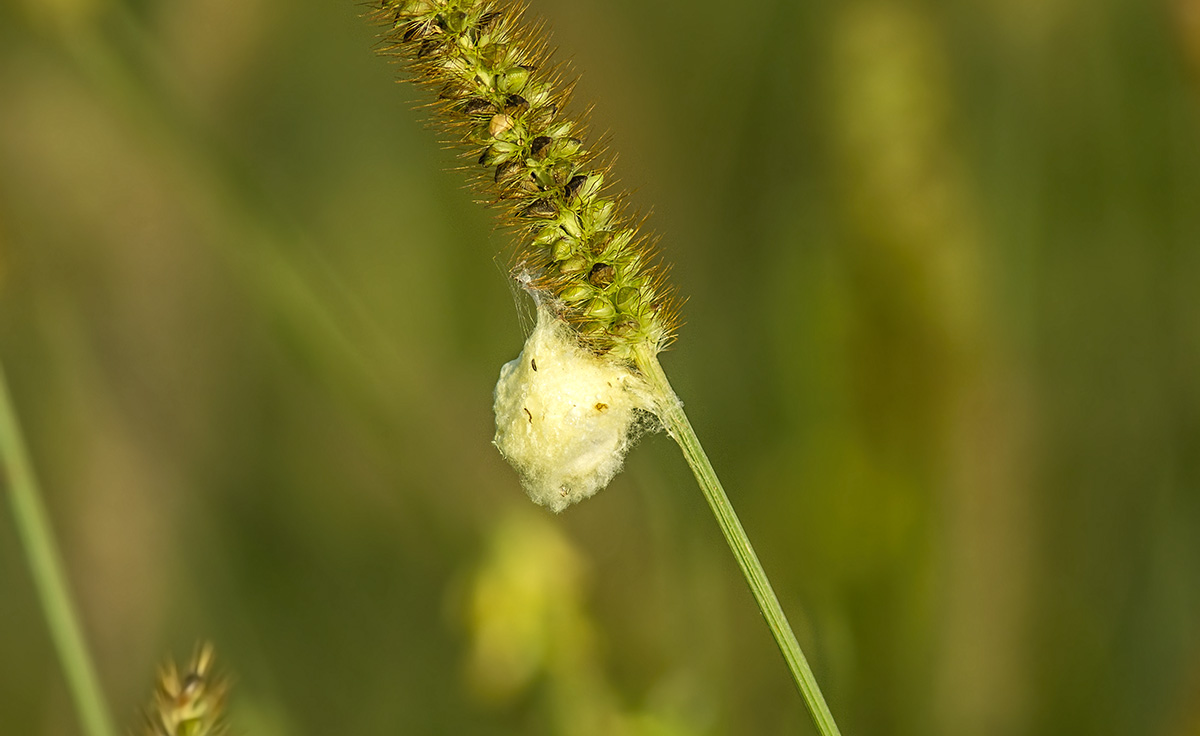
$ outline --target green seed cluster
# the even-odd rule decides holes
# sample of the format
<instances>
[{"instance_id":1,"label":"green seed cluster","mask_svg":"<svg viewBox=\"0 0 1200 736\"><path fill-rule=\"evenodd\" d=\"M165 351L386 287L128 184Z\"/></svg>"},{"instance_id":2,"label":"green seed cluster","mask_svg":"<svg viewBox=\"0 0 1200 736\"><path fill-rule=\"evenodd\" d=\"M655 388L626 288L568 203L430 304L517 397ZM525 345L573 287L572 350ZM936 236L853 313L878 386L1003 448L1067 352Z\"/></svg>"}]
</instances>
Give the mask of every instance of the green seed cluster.
<instances>
[{"instance_id":1,"label":"green seed cluster","mask_svg":"<svg viewBox=\"0 0 1200 736\"><path fill-rule=\"evenodd\" d=\"M640 348L658 352L670 341L677 315L652 247L625 215L621 197L609 194L604 185L607 167L583 147L581 123L562 113L571 90L547 64L549 54L538 30L520 23L521 10L485 0L383 0L374 18L388 27L384 52L408 61L414 78L437 94L435 121L477 162L475 184L490 197L522 240L514 275L574 328L583 343L596 353L631 360Z\"/></svg>"},{"instance_id":2,"label":"green seed cluster","mask_svg":"<svg viewBox=\"0 0 1200 736\"><path fill-rule=\"evenodd\" d=\"M171 661L160 671L152 707L147 713L147 723L145 733L149 736L225 736L228 732L224 717L228 685L226 679L213 675L214 652L210 644L199 645L186 671L181 673Z\"/></svg>"}]
</instances>

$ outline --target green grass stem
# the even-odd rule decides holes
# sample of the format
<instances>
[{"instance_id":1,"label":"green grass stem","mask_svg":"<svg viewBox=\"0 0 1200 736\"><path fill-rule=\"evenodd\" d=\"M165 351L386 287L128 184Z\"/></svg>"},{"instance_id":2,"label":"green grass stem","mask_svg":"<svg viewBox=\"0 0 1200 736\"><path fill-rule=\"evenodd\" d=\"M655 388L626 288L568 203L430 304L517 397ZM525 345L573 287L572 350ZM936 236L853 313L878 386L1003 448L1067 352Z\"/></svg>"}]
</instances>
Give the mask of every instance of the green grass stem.
<instances>
[{"instance_id":1,"label":"green grass stem","mask_svg":"<svg viewBox=\"0 0 1200 736\"><path fill-rule=\"evenodd\" d=\"M649 383L659 403L659 417L667 431L680 447L698 482L727 542L776 641L815 723L822 736L840 736L840 732L768 578L683 408L656 356L648 351L640 351L636 357L637 365Z\"/></svg>"},{"instance_id":2,"label":"green grass stem","mask_svg":"<svg viewBox=\"0 0 1200 736\"><path fill-rule=\"evenodd\" d=\"M116 735L83 635L68 589L64 571L35 475L28 457L16 413L9 393L2 363L0 363L0 476L7 491L21 545L24 549L54 645L85 732L89 736L112 736Z\"/></svg>"}]
</instances>

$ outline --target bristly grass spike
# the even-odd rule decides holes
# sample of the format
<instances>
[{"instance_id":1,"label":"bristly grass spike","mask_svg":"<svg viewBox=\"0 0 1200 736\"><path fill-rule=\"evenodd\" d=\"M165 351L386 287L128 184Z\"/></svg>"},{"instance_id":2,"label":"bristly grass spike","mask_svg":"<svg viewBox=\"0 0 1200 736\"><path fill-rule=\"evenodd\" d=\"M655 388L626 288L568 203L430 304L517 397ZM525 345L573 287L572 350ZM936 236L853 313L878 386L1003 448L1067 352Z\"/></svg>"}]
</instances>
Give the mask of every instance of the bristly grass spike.
<instances>
[{"instance_id":1,"label":"bristly grass spike","mask_svg":"<svg viewBox=\"0 0 1200 736\"><path fill-rule=\"evenodd\" d=\"M224 712L228 689L228 681L214 671L215 654L211 643L198 644L188 667L181 673L172 660L159 671L153 704L146 714L146 736L223 736L227 733Z\"/></svg>"},{"instance_id":2,"label":"bristly grass spike","mask_svg":"<svg viewBox=\"0 0 1200 736\"><path fill-rule=\"evenodd\" d=\"M496 445L518 472L529 497L557 512L603 488L620 468L626 451L647 417L655 417L680 446L757 601L822 736L840 733L754 550L656 357L671 341L678 323L678 304L653 245L628 212L627 198L612 188L607 157L586 147L585 116L567 112L572 85L562 83L563 67L551 67L542 29L520 23L523 10L492 0L382 0L372 16L387 28L385 53L405 60L415 81L433 91L433 122L459 146L474 173L468 178L521 241L511 274L534 298L539 316L520 356L503 367L495 393Z\"/></svg>"},{"instance_id":3,"label":"bristly grass spike","mask_svg":"<svg viewBox=\"0 0 1200 736\"><path fill-rule=\"evenodd\" d=\"M647 239L639 234L639 223L631 222L623 193L614 193L605 185L610 173L603 151L586 148L586 114L570 115L567 110L574 84L564 82L564 66L552 63L541 27L522 24L523 9L484 0L384 0L372 15L388 28L383 53L405 59L415 81L435 92L433 123L475 164L471 183L497 209L503 224L516 232L520 242L513 270L531 275L531 285L544 305L572 328L577 339L591 352L631 363L637 350L661 351L672 339L677 321L677 306ZM589 278L599 268L604 278Z\"/></svg>"}]
</instances>

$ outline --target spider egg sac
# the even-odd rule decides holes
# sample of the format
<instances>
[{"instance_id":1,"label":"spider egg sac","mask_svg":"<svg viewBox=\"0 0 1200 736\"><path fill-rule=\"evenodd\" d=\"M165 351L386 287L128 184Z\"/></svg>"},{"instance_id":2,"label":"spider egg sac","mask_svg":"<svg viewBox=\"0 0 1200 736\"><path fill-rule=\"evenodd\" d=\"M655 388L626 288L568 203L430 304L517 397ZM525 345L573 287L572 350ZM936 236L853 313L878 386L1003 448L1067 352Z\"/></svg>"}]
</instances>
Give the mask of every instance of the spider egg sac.
<instances>
[{"instance_id":1,"label":"spider egg sac","mask_svg":"<svg viewBox=\"0 0 1200 736\"><path fill-rule=\"evenodd\" d=\"M635 429L651 409L639 376L618 360L598 357L580 346L568 327L545 306L538 306L538 322L517 359L503 365L495 391L496 434L494 444L519 473L523 485L532 500L557 512L596 493L616 475L636 434Z\"/></svg>"}]
</instances>

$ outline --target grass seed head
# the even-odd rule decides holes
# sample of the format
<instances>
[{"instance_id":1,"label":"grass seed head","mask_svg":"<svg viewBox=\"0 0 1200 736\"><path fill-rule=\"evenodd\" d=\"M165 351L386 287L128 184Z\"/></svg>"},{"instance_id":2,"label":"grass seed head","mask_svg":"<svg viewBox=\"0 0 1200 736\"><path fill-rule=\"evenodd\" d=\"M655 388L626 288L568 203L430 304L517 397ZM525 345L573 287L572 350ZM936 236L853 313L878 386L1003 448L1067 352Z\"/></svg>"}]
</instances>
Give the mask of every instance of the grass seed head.
<instances>
[{"instance_id":1,"label":"grass seed head","mask_svg":"<svg viewBox=\"0 0 1200 736\"><path fill-rule=\"evenodd\" d=\"M406 61L413 80L434 92L433 122L476 163L472 183L500 212L501 220L515 232L520 242L513 270L542 305L571 328L576 339L592 353L629 363L639 351L660 352L671 340L678 320L676 303L652 247L628 215L625 196L606 187L608 168L600 154L585 147L586 126L581 117L564 113L573 86L563 81L561 67L551 67L542 29L522 22L523 8L486 0L382 0L372 17L387 28L382 52Z\"/></svg>"},{"instance_id":2,"label":"grass seed head","mask_svg":"<svg viewBox=\"0 0 1200 736\"><path fill-rule=\"evenodd\" d=\"M181 673L172 660L159 671L153 704L146 714L146 736L223 736L228 733L224 719L228 682L213 671L214 651L209 643L198 645L194 655L186 670Z\"/></svg>"}]
</instances>

